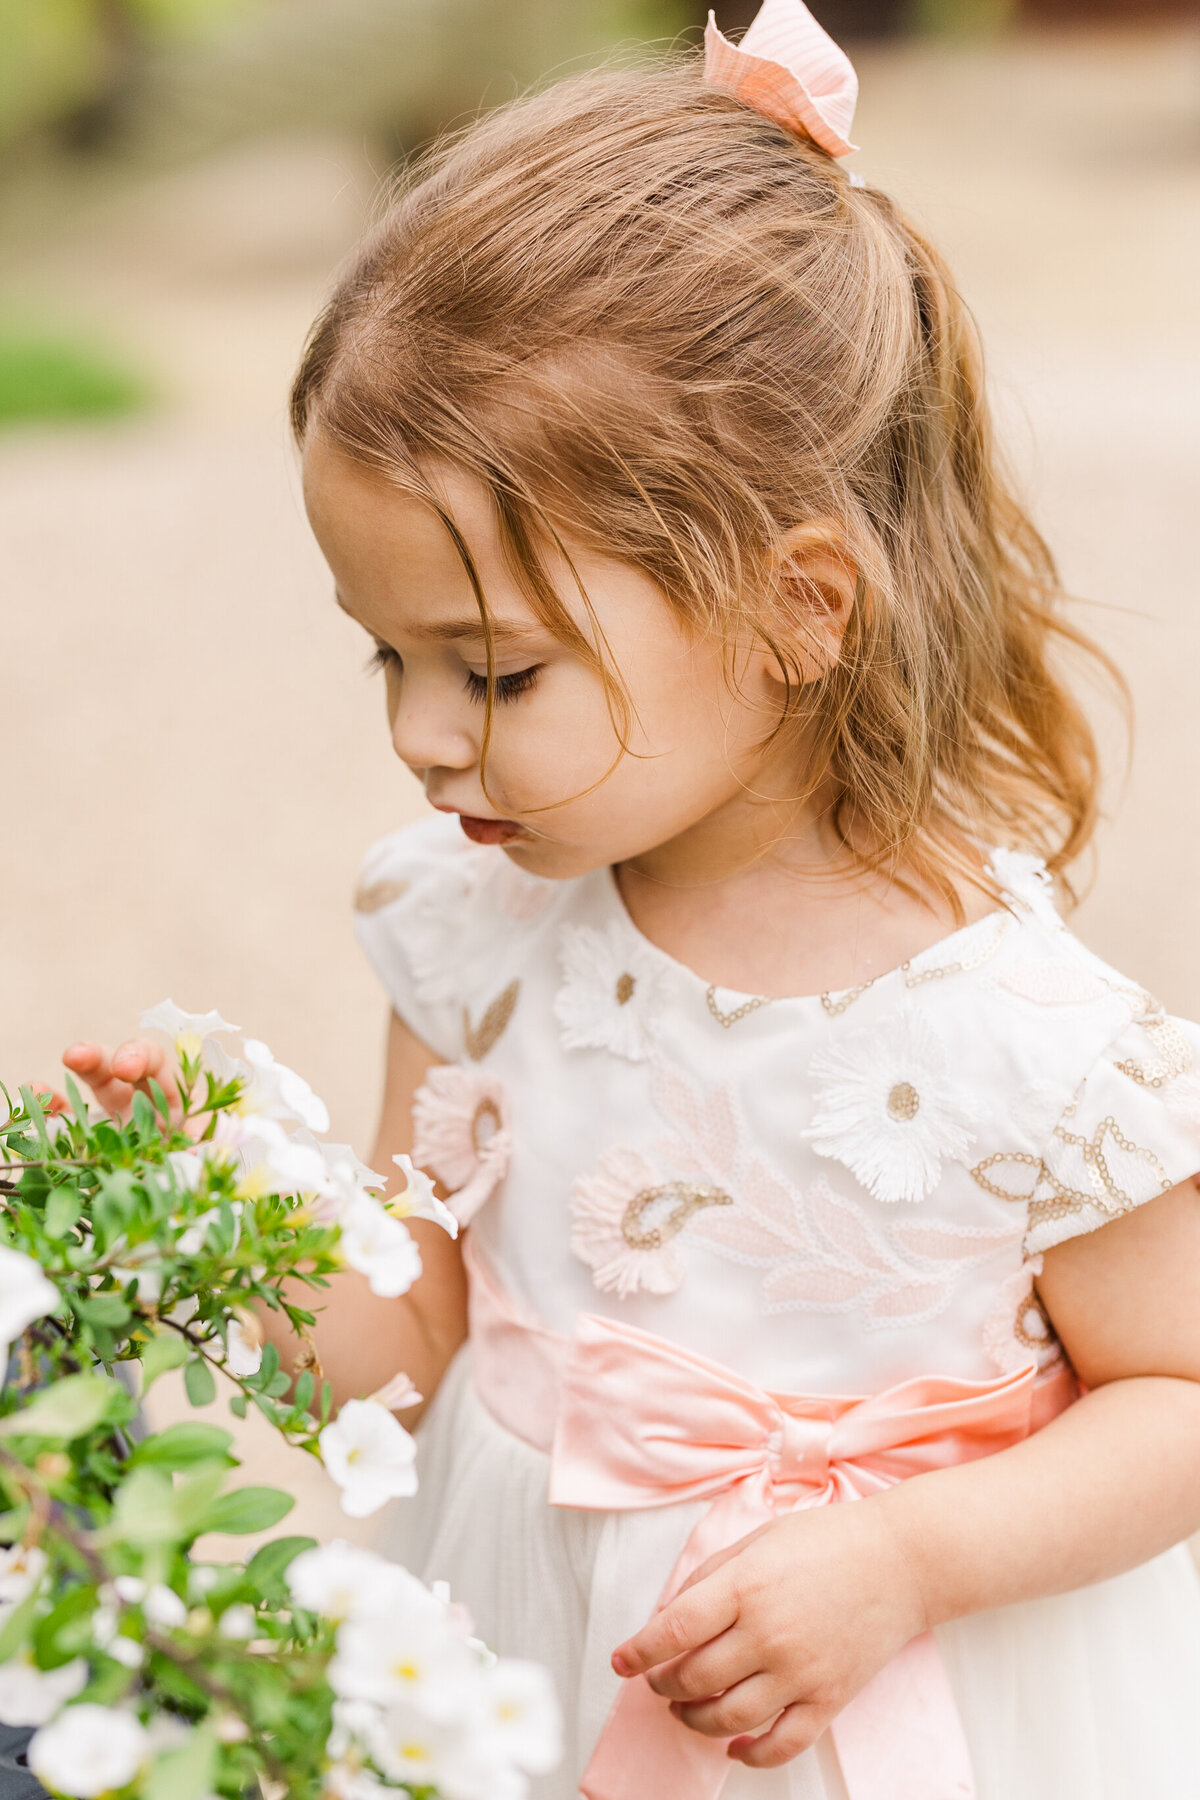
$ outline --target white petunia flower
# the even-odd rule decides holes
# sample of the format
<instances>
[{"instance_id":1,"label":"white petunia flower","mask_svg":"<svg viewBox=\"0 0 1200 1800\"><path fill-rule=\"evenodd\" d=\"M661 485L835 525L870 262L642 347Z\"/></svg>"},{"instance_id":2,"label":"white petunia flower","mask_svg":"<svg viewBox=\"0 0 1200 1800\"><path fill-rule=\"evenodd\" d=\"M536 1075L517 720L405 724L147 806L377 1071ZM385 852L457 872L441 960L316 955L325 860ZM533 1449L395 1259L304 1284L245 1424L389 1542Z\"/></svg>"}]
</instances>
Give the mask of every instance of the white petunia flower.
<instances>
[{"instance_id":1,"label":"white petunia flower","mask_svg":"<svg viewBox=\"0 0 1200 1800\"><path fill-rule=\"evenodd\" d=\"M39 1586L47 1566L47 1556L39 1546L18 1544L0 1549L0 1619L7 1610L24 1601Z\"/></svg>"},{"instance_id":2,"label":"white petunia flower","mask_svg":"<svg viewBox=\"0 0 1200 1800\"><path fill-rule=\"evenodd\" d=\"M171 1038L179 1054L194 1057L199 1055L204 1039L216 1033L236 1031L241 1028L226 1021L214 1010L203 1013L191 1013L179 1008L172 1000L168 999L142 1014L139 1024L142 1029L160 1031Z\"/></svg>"},{"instance_id":3,"label":"white petunia flower","mask_svg":"<svg viewBox=\"0 0 1200 1800\"><path fill-rule=\"evenodd\" d=\"M257 1374L262 1365L263 1353L263 1331L261 1323L255 1314L247 1312L240 1315L230 1314L227 1319L225 1365L234 1376L245 1377Z\"/></svg>"},{"instance_id":4,"label":"white petunia flower","mask_svg":"<svg viewBox=\"0 0 1200 1800\"><path fill-rule=\"evenodd\" d=\"M379 1203L365 1194L359 1194L342 1218L338 1249L346 1264L367 1276L372 1292L382 1297L397 1297L407 1292L421 1274L422 1264L418 1247L404 1224L391 1216Z\"/></svg>"},{"instance_id":5,"label":"white petunia flower","mask_svg":"<svg viewBox=\"0 0 1200 1800\"><path fill-rule=\"evenodd\" d=\"M285 1579L297 1605L338 1621L375 1617L397 1611L408 1601L411 1588L421 1586L408 1571L370 1551L337 1539L329 1544L302 1551L288 1566Z\"/></svg>"},{"instance_id":6,"label":"white petunia flower","mask_svg":"<svg viewBox=\"0 0 1200 1800\"><path fill-rule=\"evenodd\" d=\"M90 1702L66 1707L55 1720L37 1732L28 1746L27 1760L30 1770L45 1787L76 1800L93 1800L134 1780L150 1753L151 1741L143 1726L132 1714Z\"/></svg>"},{"instance_id":7,"label":"white petunia flower","mask_svg":"<svg viewBox=\"0 0 1200 1800\"><path fill-rule=\"evenodd\" d=\"M471 1724L482 1731L486 1748L497 1764L510 1764L529 1774L546 1773L558 1765L562 1755L562 1715L553 1682L547 1669L535 1663L514 1659L501 1659L482 1674L478 1710Z\"/></svg>"},{"instance_id":8,"label":"white petunia flower","mask_svg":"<svg viewBox=\"0 0 1200 1800\"><path fill-rule=\"evenodd\" d=\"M435 1718L423 1707L400 1698L385 1709L365 1740L372 1758L389 1779L416 1788L432 1787L445 1800L519 1800L528 1791L525 1783L511 1770L498 1765L483 1745L474 1741L457 1722Z\"/></svg>"},{"instance_id":9,"label":"white petunia flower","mask_svg":"<svg viewBox=\"0 0 1200 1800\"><path fill-rule=\"evenodd\" d=\"M112 1266L111 1273L120 1288L125 1289L131 1281L135 1284L135 1301L141 1305L153 1307L161 1300L163 1284L161 1264L148 1260L135 1265ZM144 1253L148 1258L153 1256L156 1246L146 1246Z\"/></svg>"},{"instance_id":10,"label":"white petunia flower","mask_svg":"<svg viewBox=\"0 0 1200 1800\"><path fill-rule=\"evenodd\" d=\"M52 1312L59 1302L58 1290L31 1257L5 1246L0 1246L0 1349L6 1362L9 1347L32 1323Z\"/></svg>"},{"instance_id":11,"label":"white petunia flower","mask_svg":"<svg viewBox=\"0 0 1200 1800\"><path fill-rule=\"evenodd\" d=\"M380 1388L372 1393L369 1398L392 1412L407 1410L422 1403L424 1396L417 1390L408 1372L401 1371L394 1375Z\"/></svg>"},{"instance_id":12,"label":"white petunia flower","mask_svg":"<svg viewBox=\"0 0 1200 1800\"><path fill-rule=\"evenodd\" d=\"M841 1161L879 1202L923 1201L940 1180L944 1162L964 1158L974 1138L966 1106L954 1088L941 1045L922 1013L906 1010L821 1048L813 1057L809 1068L816 1081L816 1111L812 1123L801 1135L811 1141L816 1153Z\"/></svg>"},{"instance_id":13,"label":"white petunia flower","mask_svg":"<svg viewBox=\"0 0 1200 1800\"><path fill-rule=\"evenodd\" d=\"M431 1179L424 1171L415 1167L410 1156L402 1154L393 1156L392 1160L405 1176L406 1185L403 1191L386 1202L389 1211L399 1218L417 1217L436 1223L448 1232L451 1238L457 1238L459 1226L454 1214L437 1196Z\"/></svg>"},{"instance_id":14,"label":"white petunia flower","mask_svg":"<svg viewBox=\"0 0 1200 1800\"><path fill-rule=\"evenodd\" d=\"M323 1428L318 1439L322 1459L328 1472L341 1489L342 1510L352 1517L368 1517L392 1498L412 1496L417 1490L414 1440L386 1408L374 1402L351 1399L343 1405L335 1420Z\"/></svg>"},{"instance_id":15,"label":"white petunia flower","mask_svg":"<svg viewBox=\"0 0 1200 1800\"><path fill-rule=\"evenodd\" d=\"M336 1694L344 1698L386 1705L404 1703L418 1708L431 1719L458 1720L474 1712L482 1671L473 1650L444 1607L416 1582L407 1602L383 1615L347 1620L338 1631L336 1653L329 1666L328 1678Z\"/></svg>"},{"instance_id":16,"label":"white petunia flower","mask_svg":"<svg viewBox=\"0 0 1200 1800\"><path fill-rule=\"evenodd\" d=\"M240 1101L244 1110L276 1120L301 1124L316 1132L323 1132L329 1129L329 1115L326 1107L304 1079L288 1067L276 1061L265 1042L255 1039L245 1039L242 1052L251 1072L250 1085Z\"/></svg>"},{"instance_id":17,"label":"white petunia flower","mask_svg":"<svg viewBox=\"0 0 1200 1800\"><path fill-rule=\"evenodd\" d=\"M555 999L554 1009L565 1048L602 1048L633 1061L644 1061L656 1034L665 986L664 974L647 947L637 943L614 920L602 932L589 927L565 926L559 946L564 978Z\"/></svg>"},{"instance_id":18,"label":"white petunia flower","mask_svg":"<svg viewBox=\"0 0 1200 1800\"><path fill-rule=\"evenodd\" d=\"M217 1628L220 1635L232 1641L249 1641L254 1638L258 1630L257 1616L254 1608L246 1603L235 1603L225 1608L220 1617Z\"/></svg>"},{"instance_id":19,"label":"white petunia flower","mask_svg":"<svg viewBox=\"0 0 1200 1800\"><path fill-rule=\"evenodd\" d=\"M79 1657L55 1669L43 1671L36 1666L28 1647L22 1646L10 1660L0 1665L0 1719L10 1726L42 1726L52 1719L87 1685L89 1665Z\"/></svg>"},{"instance_id":20,"label":"white petunia flower","mask_svg":"<svg viewBox=\"0 0 1200 1800\"><path fill-rule=\"evenodd\" d=\"M226 1112L219 1117L212 1142L217 1149L238 1158L243 1172L238 1182L238 1193L248 1198L271 1192L290 1194L321 1192L326 1180L324 1161L317 1148L290 1135L276 1119L257 1113L231 1115Z\"/></svg>"}]
</instances>

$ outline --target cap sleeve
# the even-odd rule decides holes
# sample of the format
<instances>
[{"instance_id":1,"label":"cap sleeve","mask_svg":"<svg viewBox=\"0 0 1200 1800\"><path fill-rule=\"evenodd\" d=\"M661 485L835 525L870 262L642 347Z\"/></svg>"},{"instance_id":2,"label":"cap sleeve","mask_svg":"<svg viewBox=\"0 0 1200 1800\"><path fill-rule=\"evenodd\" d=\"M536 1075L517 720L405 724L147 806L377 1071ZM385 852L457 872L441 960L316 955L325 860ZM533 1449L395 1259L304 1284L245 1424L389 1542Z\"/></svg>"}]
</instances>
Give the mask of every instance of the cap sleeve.
<instances>
[{"instance_id":1,"label":"cap sleeve","mask_svg":"<svg viewBox=\"0 0 1200 1800\"><path fill-rule=\"evenodd\" d=\"M437 817L403 828L375 843L364 858L355 895L355 931L359 942L399 1016L427 1046L446 1061L455 1058L461 1041L460 963L467 911L478 881L478 853L462 836L453 820Z\"/></svg>"},{"instance_id":2,"label":"cap sleeve","mask_svg":"<svg viewBox=\"0 0 1200 1800\"><path fill-rule=\"evenodd\" d=\"M1200 1172L1200 1028L1153 1007L1124 1028L1095 1061L1053 1131L1043 1155L1041 1175L1029 1208L1027 1254L1035 1255L1069 1239L1093 1231Z\"/></svg>"}]
</instances>

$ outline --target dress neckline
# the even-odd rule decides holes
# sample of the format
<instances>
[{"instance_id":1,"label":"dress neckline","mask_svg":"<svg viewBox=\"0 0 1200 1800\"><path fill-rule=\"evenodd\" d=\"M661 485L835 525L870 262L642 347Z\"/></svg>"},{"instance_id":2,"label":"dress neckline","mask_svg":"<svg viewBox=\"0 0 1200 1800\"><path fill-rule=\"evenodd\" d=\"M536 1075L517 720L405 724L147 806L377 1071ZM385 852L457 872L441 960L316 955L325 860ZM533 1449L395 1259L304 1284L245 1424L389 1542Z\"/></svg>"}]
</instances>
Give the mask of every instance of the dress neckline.
<instances>
[{"instance_id":1,"label":"dress neckline","mask_svg":"<svg viewBox=\"0 0 1200 1800\"><path fill-rule=\"evenodd\" d=\"M854 986L814 993L767 996L712 982L647 937L635 923L621 892L615 867L610 864L600 871L605 909L610 918L643 955L649 957L703 995L708 1009L721 1025L763 1009L820 1010L829 1017L836 1017L867 991L883 989L900 981L913 988L949 969L971 967L981 946L991 944L990 933L1002 932L1015 915L1012 905L999 906L934 941L902 962ZM1011 893L1005 883L1005 899L1022 898ZM731 1002L728 1007L718 1004L718 996Z\"/></svg>"}]
</instances>

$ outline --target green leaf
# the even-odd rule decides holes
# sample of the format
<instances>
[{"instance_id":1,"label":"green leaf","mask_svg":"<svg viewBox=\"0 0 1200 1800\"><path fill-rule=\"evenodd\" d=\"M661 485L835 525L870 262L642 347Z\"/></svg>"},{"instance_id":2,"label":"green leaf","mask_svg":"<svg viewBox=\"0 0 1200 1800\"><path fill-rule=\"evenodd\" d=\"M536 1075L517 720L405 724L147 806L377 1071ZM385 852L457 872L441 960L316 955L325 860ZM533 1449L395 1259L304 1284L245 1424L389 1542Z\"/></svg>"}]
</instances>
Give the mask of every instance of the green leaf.
<instances>
[{"instance_id":1,"label":"green leaf","mask_svg":"<svg viewBox=\"0 0 1200 1800\"><path fill-rule=\"evenodd\" d=\"M132 1416L134 1405L128 1393L115 1381L88 1372L58 1378L52 1387L37 1392L25 1408L0 1421L0 1435L7 1437L25 1436L69 1440L79 1437L105 1421L123 1421Z\"/></svg>"},{"instance_id":2,"label":"green leaf","mask_svg":"<svg viewBox=\"0 0 1200 1800\"><path fill-rule=\"evenodd\" d=\"M143 1395L147 1392L154 1381L165 1372L179 1367L187 1360L188 1351L185 1339L170 1332L161 1332L147 1340L141 1354L142 1384Z\"/></svg>"},{"instance_id":3,"label":"green leaf","mask_svg":"<svg viewBox=\"0 0 1200 1800\"><path fill-rule=\"evenodd\" d=\"M184 1378L186 1391L190 1402L195 1408L212 1403L216 1396L216 1385L212 1369L203 1357L197 1356L187 1363Z\"/></svg>"},{"instance_id":4,"label":"green leaf","mask_svg":"<svg viewBox=\"0 0 1200 1800\"><path fill-rule=\"evenodd\" d=\"M31 1635L38 1611L39 1597L36 1589L8 1615L0 1632L0 1662L6 1662Z\"/></svg>"},{"instance_id":5,"label":"green leaf","mask_svg":"<svg viewBox=\"0 0 1200 1800\"><path fill-rule=\"evenodd\" d=\"M81 1216L84 1208L84 1197L75 1185L65 1185L52 1190L46 1203L43 1223L47 1236L56 1240L65 1237L73 1228Z\"/></svg>"},{"instance_id":6,"label":"green leaf","mask_svg":"<svg viewBox=\"0 0 1200 1800\"><path fill-rule=\"evenodd\" d=\"M87 1103L70 1073L65 1076L66 1092L74 1114L78 1122L86 1127L88 1123L88 1114Z\"/></svg>"},{"instance_id":7,"label":"green leaf","mask_svg":"<svg viewBox=\"0 0 1200 1800\"><path fill-rule=\"evenodd\" d=\"M180 1523L173 1485L169 1473L153 1467L137 1467L127 1476L117 1492L113 1521L95 1535L101 1544L124 1541L139 1547L162 1543L176 1543L186 1534Z\"/></svg>"},{"instance_id":8,"label":"green leaf","mask_svg":"<svg viewBox=\"0 0 1200 1800\"><path fill-rule=\"evenodd\" d=\"M150 1093L155 1109L162 1118L164 1125L170 1125L170 1106L161 1084L155 1078L150 1078L148 1085Z\"/></svg>"},{"instance_id":9,"label":"green leaf","mask_svg":"<svg viewBox=\"0 0 1200 1800\"><path fill-rule=\"evenodd\" d=\"M139 1090L134 1093L132 1101L132 1117L140 1136L144 1138L152 1138L158 1135L157 1117L154 1106L146 1094Z\"/></svg>"},{"instance_id":10,"label":"green leaf","mask_svg":"<svg viewBox=\"0 0 1200 1800\"><path fill-rule=\"evenodd\" d=\"M118 1330L129 1323L132 1317L131 1311L119 1292L113 1292L95 1294L87 1298L74 1301L74 1311L88 1324Z\"/></svg>"},{"instance_id":11,"label":"green leaf","mask_svg":"<svg viewBox=\"0 0 1200 1800\"><path fill-rule=\"evenodd\" d=\"M301 1411L307 1411L312 1400L315 1386L314 1377L311 1370L304 1370L296 1380L293 1396L293 1405Z\"/></svg>"},{"instance_id":12,"label":"green leaf","mask_svg":"<svg viewBox=\"0 0 1200 1800\"><path fill-rule=\"evenodd\" d=\"M247 1412L247 1397L244 1393L236 1392L229 1398L229 1409L239 1419L245 1419Z\"/></svg>"},{"instance_id":13,"label":"green leaf","mask_svg":"<svg viewBox=\"0 0 1200 1800\"><path fill-rule=\"evenodd\" d=\"M259 1589L269 1590L278 1588L287 1569L296 1556L306 1550L316 1547L317 1540L304 1536L290 1536L273 1540L259 1548L246 1565L245 1577Z\"/></svg>"},{"instance_id":14,"label":"green leaf","mask_svg":"<svg viewBox=\"0 0 1200 1800\"><path fill-rule=\"evenodd\" d=\"M282 1519L294 1506L293 1497L276 1489L265 1487L245 1487L220 1496L208 1510L198 1528L202 1531L215 1531L233 1534L244 1534L268 1529Z\"/></svg>"},{"instance_id":15,"label":"green leaf","mask_svg":"<svg viewBox=\"0 0 1200 1800\"><path fill-rule=\"evenodd\" d=\"M45 1120L42 1102L29 1086L23 1084L19 1090L25 1110L34 1128L43 1155L49 1160L53 1156Z\"/></svg>"},{"instance_id":16,"label":"green leaf","mask_svg":"<svg viewBox=\"0 0 1200 1800\"><path fill-rule=\"evenodd\" d=\"M186 1742L159 1755L139 1786L139 1793L143 1800L202 1800L214 1787L218 1751L216 1738L212 1726L205 1722L191 1732Z\"/></svg>"},{"instance_id":17,"label":"green leaf","mask_svg":"<svg viewBox=\"0 0 1200 1800\"><path fill-rule=\"evenodd\" d=\"M227 1456L233 1440L231 1434L214 1425L203 1422L184 1421L173 1425L144 1439L136 1448L131 1459L134 1463L176 1470L192 1468L198 1463Z\"/></svg>"}]
</instances>

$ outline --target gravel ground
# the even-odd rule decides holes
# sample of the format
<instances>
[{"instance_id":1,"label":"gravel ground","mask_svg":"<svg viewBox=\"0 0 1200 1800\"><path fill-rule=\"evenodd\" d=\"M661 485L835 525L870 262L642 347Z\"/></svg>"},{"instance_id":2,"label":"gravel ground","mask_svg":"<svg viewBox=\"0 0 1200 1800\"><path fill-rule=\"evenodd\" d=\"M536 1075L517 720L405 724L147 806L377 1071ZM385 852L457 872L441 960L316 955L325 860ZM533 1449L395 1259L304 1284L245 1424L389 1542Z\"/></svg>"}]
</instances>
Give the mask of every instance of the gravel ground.
<instances>
[{"instance_id":1,"label":"gravel ground","mask_svg":"<svg viewBox=\"0 0 1200 1800\"><path fill-rule=\"evenodd\" d=\"M361 674L365 643L336 609L304 522L283 417L288 375L331 268L358 231L377 179L350 139L287 137L260 143L110 199L7 265L8 297L66 313L77 295L158 373L167 403L154 419L113 429L11 435L0 443L5 675L0 744L8 813L8 875L0 894L0 1069L9 1080L53 1076L60 1048L78 1035L126 1036L139 1010L169 993L186 1006L219 1006L306 1073L331 1104L335 1136L369 1146L385 1008L350 939L348 898L361 848L422 804L386 748L380 695ZM897 47L861 59L860 166L907 200L947 250L986 333L998 408L1015 462L1090 626L1118 658L1134 689L1139 726L1131 775L1120 777L1117 719L1099 706L1113 773L1096 881L1077 918L1084 937L1177 1010L1200 1017L1200 766L1190 690L1200 645L1195 594L1200 357L1192 313L1200 248L1200 141L1197 37L1167 30L1091 37L1027 37L994 49ZM304 1525L333 1527L327 1495L253 1433L246 1448L255 1475L297 1482Z\"/></svg>"}]
</instances>

